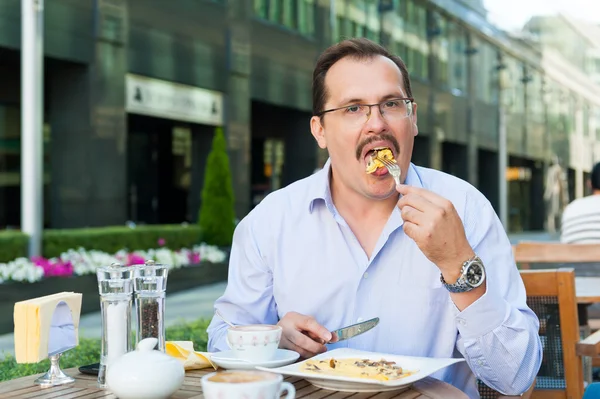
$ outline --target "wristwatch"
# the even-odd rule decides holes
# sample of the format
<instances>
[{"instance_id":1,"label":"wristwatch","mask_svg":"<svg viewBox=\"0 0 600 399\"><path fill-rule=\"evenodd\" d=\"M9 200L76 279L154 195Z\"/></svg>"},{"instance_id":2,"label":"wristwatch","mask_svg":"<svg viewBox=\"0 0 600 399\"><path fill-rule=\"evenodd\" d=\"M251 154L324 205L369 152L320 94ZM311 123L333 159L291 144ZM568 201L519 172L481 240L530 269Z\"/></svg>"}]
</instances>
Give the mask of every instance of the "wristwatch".
<instances>
[{"instance_id":1,"label":"wristwatch","mask_svg":"<svg viewBox=\"0 0 600 399\"><path fill-rule=\"evenodd\" d=\"M454 284L450 284L446 283L442 275L440 276L440 280L447 290L453 293L459 293L471 291L471 290L480 286L485 281L486 275L485 269L483 263L479 257L476 255L463 263L460 276Z\"/></svg>"}]
</instances>

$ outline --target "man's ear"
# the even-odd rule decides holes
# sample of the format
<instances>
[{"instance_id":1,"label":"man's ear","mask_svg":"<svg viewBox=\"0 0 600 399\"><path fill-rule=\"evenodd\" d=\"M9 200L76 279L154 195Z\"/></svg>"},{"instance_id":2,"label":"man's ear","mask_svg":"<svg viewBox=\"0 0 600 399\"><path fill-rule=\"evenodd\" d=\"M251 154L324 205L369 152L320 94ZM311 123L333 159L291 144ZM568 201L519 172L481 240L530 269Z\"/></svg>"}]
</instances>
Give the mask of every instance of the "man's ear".
<instances>
[{"instance_id":1,"label":"man's ear","mask_svg":"<svg viewBox=\"0 0 600 399\"><path fill-rule=\"evenodd\" d=\"M411 117L412 118L413 128L413 132L414 136L417 136L418 134L418 127L417 122L418 118L417 113L417 104L415 101L413 104L413 109Z\"/></svg>"},{"instance_id":2,"label":"man's ear","mask_svg":"<svg viewBox=\"0 0 600 399\"><path fill-rule=\"evenodd\" d=\"M327 147L326 143L326 139L325 135L324 128L321 122L321 118L317 116L312 116L310 123L311 128L311 132L313 136L316 140L318 144L321 149L325 149Z\"/></svg>"}]
</instances>

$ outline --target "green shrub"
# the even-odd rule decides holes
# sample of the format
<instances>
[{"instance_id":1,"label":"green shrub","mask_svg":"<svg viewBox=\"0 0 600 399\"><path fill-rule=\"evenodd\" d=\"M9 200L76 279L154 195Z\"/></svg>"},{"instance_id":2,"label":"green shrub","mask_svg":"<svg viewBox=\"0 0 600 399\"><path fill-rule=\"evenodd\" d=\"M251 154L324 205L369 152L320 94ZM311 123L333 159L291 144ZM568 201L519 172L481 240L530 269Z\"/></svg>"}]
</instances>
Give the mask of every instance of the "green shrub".
<instances>
[{"instance_id":1,"label":"green shrub","mask_svg":"<svg viewBox=\"0 0 600 399\"><path fill-rule=\"evenodd\" d=\"M2 231L0 234L0 262L8 262L20 257L27 257L28 236L20 231Z\"/></svg>"},{"instance_id":2,"label":"green shrub","mask_svg":"<svg viewBox=\"0 0 600 399\"><path fill-rule=\"evenodd\" d=\"M235 225L234 200L226 140L221 128L217 128L213 139L211 151L207 159L201 205L198 219L203 241L209 244L220 246L230 246Z\"/></svg>"},{"instance_id":3,"label":"green shrub","mask_svg":"<svg viewBox=\"0 0 600 399\"><path fill-rule=\"evenodd\" d=\"M196 321L177 324L166 329L166 339L170 341L193 341L195 351L206 351L207 345L207 335L206 330L210 321L201 319ZM60 363L61 369L66 369L100 362L99 361L101 348L99 339L89 339L81 338L78 347L66 352L61 356ZM49 360L45 360L41 362L32 364L17 364L13 355L8 355L2 360L0 360L0 381L4 381L35 374L45 373L49 368Z\"/></svg>"},{"instance_id":4,"label":"green shrub","mask_svg":"<svg viewBox=\"0 0 600 399\"><path fill-rule=\"evenodd\" d=\"M138 250L145 250L159 247L158 239L165 239L164 247L175 250L185 247L189 248L200 243L200 228L195 225L144 225L133 228L125 226L115 226L92 228L45 230L43 234L43 256L47 258L55 257L68 250L82 247L88 250L97 250L106 252L111 254L125 248L131 251Z\"/></svg>"}]
</instances>

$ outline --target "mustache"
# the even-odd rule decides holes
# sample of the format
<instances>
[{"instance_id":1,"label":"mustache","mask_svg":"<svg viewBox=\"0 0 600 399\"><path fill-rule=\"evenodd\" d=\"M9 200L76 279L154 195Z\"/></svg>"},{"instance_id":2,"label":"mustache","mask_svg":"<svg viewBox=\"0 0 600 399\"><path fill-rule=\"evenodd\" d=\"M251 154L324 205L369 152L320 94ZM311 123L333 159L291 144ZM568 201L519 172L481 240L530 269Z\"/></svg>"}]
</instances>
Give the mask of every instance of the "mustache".
<instances>
[{"instance_id":1,"label":"mustache","mask_svg":"<svg viewBox=\"0 0 600 399\"><path fill-rule=\"evenodd\" d=\"M366 139L357 146L356 152L356 156L357 160L360 160L364 147L369 144L373 142L380 141L384 140L390 142L394 149L397 155L400 151L399 144L395 137L389 134L385 133L380 134L375 136L371 136Z\"/></svg>"}]
</instances>

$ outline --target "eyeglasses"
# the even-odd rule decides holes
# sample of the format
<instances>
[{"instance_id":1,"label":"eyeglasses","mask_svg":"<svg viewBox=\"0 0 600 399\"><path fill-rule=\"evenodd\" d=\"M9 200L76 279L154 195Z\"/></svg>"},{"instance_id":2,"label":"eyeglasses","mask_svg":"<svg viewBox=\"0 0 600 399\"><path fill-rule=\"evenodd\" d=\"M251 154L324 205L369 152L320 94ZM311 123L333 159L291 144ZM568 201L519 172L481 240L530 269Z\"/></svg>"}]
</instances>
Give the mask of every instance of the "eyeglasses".
<instances>
[{"instance_id":1,"label":"eyeglasses","mask_svg":"<svg viewBox=\"0 0 600 399\"><path fill-rule=\"evenodd\" d=\"M413 111L413 98L392 98L379 103L373 104L354 104L332 109L324 110L315 116L322 116L327 113L341 110L344 123L351 125L365 124L371 116L371 107L377 106L383 118L391 122L400 120L409 117Z\"/></svg>"}]
</instances>

